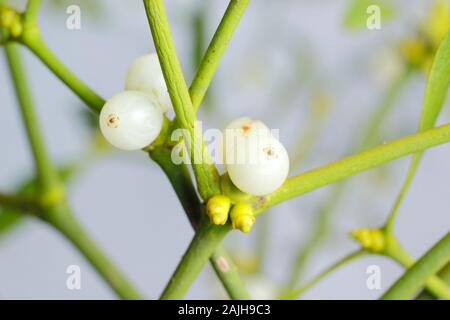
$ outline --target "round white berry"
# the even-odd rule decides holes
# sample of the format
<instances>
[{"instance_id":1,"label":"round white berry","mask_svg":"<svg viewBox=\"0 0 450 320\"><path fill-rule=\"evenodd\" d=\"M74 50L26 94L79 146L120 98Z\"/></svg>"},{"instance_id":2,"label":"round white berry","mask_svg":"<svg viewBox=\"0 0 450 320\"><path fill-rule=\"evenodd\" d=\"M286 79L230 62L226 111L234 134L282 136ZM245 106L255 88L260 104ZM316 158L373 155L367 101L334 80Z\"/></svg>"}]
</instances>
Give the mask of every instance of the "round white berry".
<instances>
[{"instance_id":1,"label":"round white berry","mask_svg":"<svg viewBox=\"0 0 450 320\"><path fill-rule=\"evenodd\" d=\"M103 135L110 144L120 149L127 150L136 150L144 148L154 141L161 129L163 121L163 114L154 97L147 93L136 91L125 91L116 95L107 101L103 107L100 114L100 128Z\"/></svg>"},{"instance_id":2,"label":"round white berry","mask_svg":"<svg viewBox=\"0 0 450 320\"><path fill-rule=\"evenodd\" d=\"M234 162L233 158L235 157L236 153L236 148L242 144L241 140L245 140L248 138L255 136L260 136L264 135L271 136L270 130L263 122L247 117L242 117L234 120L230 123L227 126L224 130L222 136L221 145L219 149L220 154L220 158L221 164L225 164L228 162Z\"/></svg>"},{"instance_id":3,"label":"round white berry","mask_svg":"<svg viewBox=\"0 0 450 320\"><path fill-rule=\"evenodd\" d=\"M151 53L139 57L131 63L128 69L125 82L125 90L132 90L143 91L152 94L158 101L163 112L167 112L172 106L170 98L159 61L158 57L156 53Z\"/></svg>"},{"instance_id":4,"label":"round white berry","mask_svg":"<svg viewBox=\"0 0 450 320\"><path fill-rule=\"evenodd\" d=\"M289 170L289 158L286 150L282 144L275 138L269 135L263 133L258 135L251 135L241 140L235 145L233 149L229 148L225 150L226 154L226 159L225 166L228 172L230 178L237 188L247 193L258 196L266 195L273 192L279 188L287 178ZM233 156L229 157L229 152L233 152Z\"/></svg>"}]
</instances>

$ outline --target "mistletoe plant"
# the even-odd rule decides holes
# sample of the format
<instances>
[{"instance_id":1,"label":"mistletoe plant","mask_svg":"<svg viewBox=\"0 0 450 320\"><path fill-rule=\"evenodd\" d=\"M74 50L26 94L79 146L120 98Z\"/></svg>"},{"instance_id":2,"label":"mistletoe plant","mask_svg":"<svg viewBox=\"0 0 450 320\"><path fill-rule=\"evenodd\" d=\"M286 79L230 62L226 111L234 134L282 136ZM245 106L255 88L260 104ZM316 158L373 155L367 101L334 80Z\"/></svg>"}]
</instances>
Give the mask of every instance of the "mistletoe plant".
<instances>
[{"instance_id":1,"label":"mistletoe plant","mask_svg":"<svg viewBox=\"0 0 450 320\"><path fill-rule=\"evenodd\" d=\"M221 21L200 63L192 84L187 86L176 52L162 0L147 0L143 1L156 53L148 54L138 58L130 65L125 81L125 90L106 101L69 70L47 46L41 34L37 19L40 0L29 0L25 12L20 12L3 2L0 7L0 23L2 40L22 117L35 163L36 176L14 194L0 193L0 207L17 212L28 213L48 223L68 239L92 265L121 299L139 299L143 298L130 282L93 241L77 220L66 198L65 182L72 171L56 167L48 155L35 112L19 50L20 45L29 49L97 115L102 135L115 147L127 150L143 150L157 163L167 176L195 231L195 235L162 294L160 299L182 299L208 260L209 260L231 299L251 299L234 263L221 242L234 228L248 233L259 215L271 207L288 200L405 156L412 155L411 165L406 181L384 226L377 228L364 228L352 231L351 235L361 244L361 249L339 261L300 288L295 288L295 274L293 284L281 298L295 298L325 276L345 263L366 254L378 254L388 256L406 267L406 271L381 298L386 299L411 299L419 289L424 288L434 297L450 299L449 279L450 233L446 235L419 260L415 262L401 246L394 233L394 222L398 208L426 149L450 142L450 124L433 127L446 98L450 79L450 35L446 31L438 40L432 38L437 50L430 50L431 61L418 132L366 150L289 178L289 158L285 148L270 132L269 127L257 120L243 117L234 121L225 129L237 132L238 143L229 148L227 135L220 150L227 173L220 175L205 143L197 117L197 113L226 48L250 0L231 0ZM175 163L172 158L173 151L181 145L189 163ZM234 163L235 157L250 154L256 157L256 163ZM370 125L361 145L365 146L376 128ZM173 133L180 128L185 133L176 141L171 140ZM174 109L175 116L171 120L166 111ZM376 119L380 121L386 110L382 109Z\"/></svg>"}]
</instances>

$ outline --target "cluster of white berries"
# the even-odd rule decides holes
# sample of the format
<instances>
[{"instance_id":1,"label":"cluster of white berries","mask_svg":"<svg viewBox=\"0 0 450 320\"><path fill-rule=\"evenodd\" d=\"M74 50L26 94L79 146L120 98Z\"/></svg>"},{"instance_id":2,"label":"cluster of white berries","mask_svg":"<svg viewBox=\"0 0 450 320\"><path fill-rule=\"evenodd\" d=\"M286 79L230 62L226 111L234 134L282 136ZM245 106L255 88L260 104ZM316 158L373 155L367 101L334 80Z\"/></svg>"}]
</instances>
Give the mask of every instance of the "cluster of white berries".
<instances>
[{"instance_id":1,"label":"cluster of white berries","mask_svg":"<svg viewBox=\"0 0 450 320\"><path fill-rule=\"evenodd\" d=\"M270 130L265 124L260 121L247 118L240 118L231 122L226 128L223 133L222 161L233 184L241 190L252 195L261 196L271 193L279 188L286 179L289 171L289 158L286 150L276 137L273 136Z\"/></svg>"},{"instance_id":2,"label":"cluster of white berries","mask_svg":"<svg viewBox=\"0 0 450 320\"><path fill-rule=\"evenodd\" d=\"M157 55L153 53L139 57L129 66L125 82L125 90L114 96L106 102L101 111L100 118L100 129L107 141L119 149L130 150L137 150L149 146L158 136L162 128L164 113L172 108L171 102ZM230 123L223 132L221 149L223 163L233 184L242 191L252 195L261 196L271 193L278 189L286 179L289 171L289 158L286 150L265 124L259 121L248 118L238 118ZM254 221L252 210L240 204L235 204L232 211L238 214L231 214L233 226L247 232ZM222 224L227 221L230 204L223 205L223 199L216 199L209 204L215 224Z\"/></svg>"},{"instance_id":3,"label":"cluster of white berries","mask_svg":"<svg viewBox=\"0 0 450 320\"><path fill-rule=\"evenodd\" d=\"M137 58L130 66L128 70L125 82L125 91L121 92L109 99L103 107L100 114L100 128L102 133L108 142L119 149L128 150L136 150L141 149L151 144L157 137L162 127L163 119L163 114L171 108L171 102L158 58L155 52Z\"/></svg>"}]
</instances>

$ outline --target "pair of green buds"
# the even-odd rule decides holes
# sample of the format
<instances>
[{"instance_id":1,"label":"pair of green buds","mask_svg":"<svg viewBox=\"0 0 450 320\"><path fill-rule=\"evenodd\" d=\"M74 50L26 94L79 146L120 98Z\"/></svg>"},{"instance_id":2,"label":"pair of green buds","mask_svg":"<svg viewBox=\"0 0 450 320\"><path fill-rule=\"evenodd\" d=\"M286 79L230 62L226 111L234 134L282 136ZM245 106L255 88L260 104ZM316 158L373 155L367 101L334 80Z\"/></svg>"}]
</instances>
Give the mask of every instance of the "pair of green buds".
<instances>
[{"instance_id":1,"label":"pair of green buds","mask_svg":"<svg viewBox=\"0 0 450 320\"><path fill-rule=\"evenodd\" d=\"M4 5L0 5L0 27L4 28L9 31L10 35L15 38L19 37L22 33L23 29L21 17L20 13L19 13L15 10L9 7Z\"/></svg>"},{"instance_id":2,"label":"pair of green buds","mask_svg":"<svg viewBox=\"0 0 450 320\"><path fill-rule=\"evenodd\" d=\"M221 195L217 195L210 198L207 203L207 213L209 217L211 222L216 225L224 225L230 217L233 229L238 229L245 233L248 233L255 222L255 216L252 206L244 202L239 202L235 204L231 207L231 200L227 196Z\"/></svg>"}]
</instances>

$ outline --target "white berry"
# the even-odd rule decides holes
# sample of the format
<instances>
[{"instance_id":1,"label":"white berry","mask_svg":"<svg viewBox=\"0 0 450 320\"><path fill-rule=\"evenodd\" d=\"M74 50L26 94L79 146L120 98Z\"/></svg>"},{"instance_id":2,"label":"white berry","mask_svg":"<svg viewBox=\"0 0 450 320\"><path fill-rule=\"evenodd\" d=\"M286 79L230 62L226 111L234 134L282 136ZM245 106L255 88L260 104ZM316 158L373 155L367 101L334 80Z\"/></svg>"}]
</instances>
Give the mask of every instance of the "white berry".
<instances>
[{"instance_id":1,"label":"white berry","mask_svg":"<svg viewBox=\"0 0 450 320\"><path fill-rule=\"evenodd\" d=\"M170 98L162 71L157 54L155 53L151 53L139 57L131 63L128 69L125 82L125 90L130 90L143 91L152 94L157 100L163 112L167 112L172 106Z\"/></svg>"},{"instance_id":2,"label":"white berry","mask_svg":"<svg viewBox=\"0 0 450 320\"><path fill-rule=\"evenodd\" d=\"M279 188L287 178L289 170L289 158L286 150L282 144L275 138L270 133L267 127L262 122L252 120L252 126L242 129L241 124L246 122L239 119L230 124L226 129L235 128L242 131L237 133L232 141L228 138L224 138L224 144L223 149L226 156L225 166L231 180L236 187L245 192L253 195L260 196L268 194L273 192Z\"/></svg>"},{"instance_id":3,"label":"white berry","mask_svg":"<svg viewBox=\"0 0 450 320\"><path fill-rule=\"evenodd\" d=\"M271 135L270 130L263 122L247 117L242 117L234 120L230 123L226 127L223 132L222 139L222 145L219 149L220 153L220 159L222 164L226 164L228 162L232 162L236 154L236 149L238 145L243 145L240 141L255 136L267 135L269 136Z\"/></svg>"},{"instance_id":4,"label":"white berry","mask_svg":"<svg viewBox=\"0 0 450 320\"><path fill-rule=\"evenodd\" d=\"M124 91L114 96L106 102L101 111L100 116L100 128L103 135L108 142L119 149L128 150L136 150L144 148L153 142L158 135L161 129L163 121L163 115L158 103L154 97L147 93L136 91Z\"/></svg>"}]
</instances>

